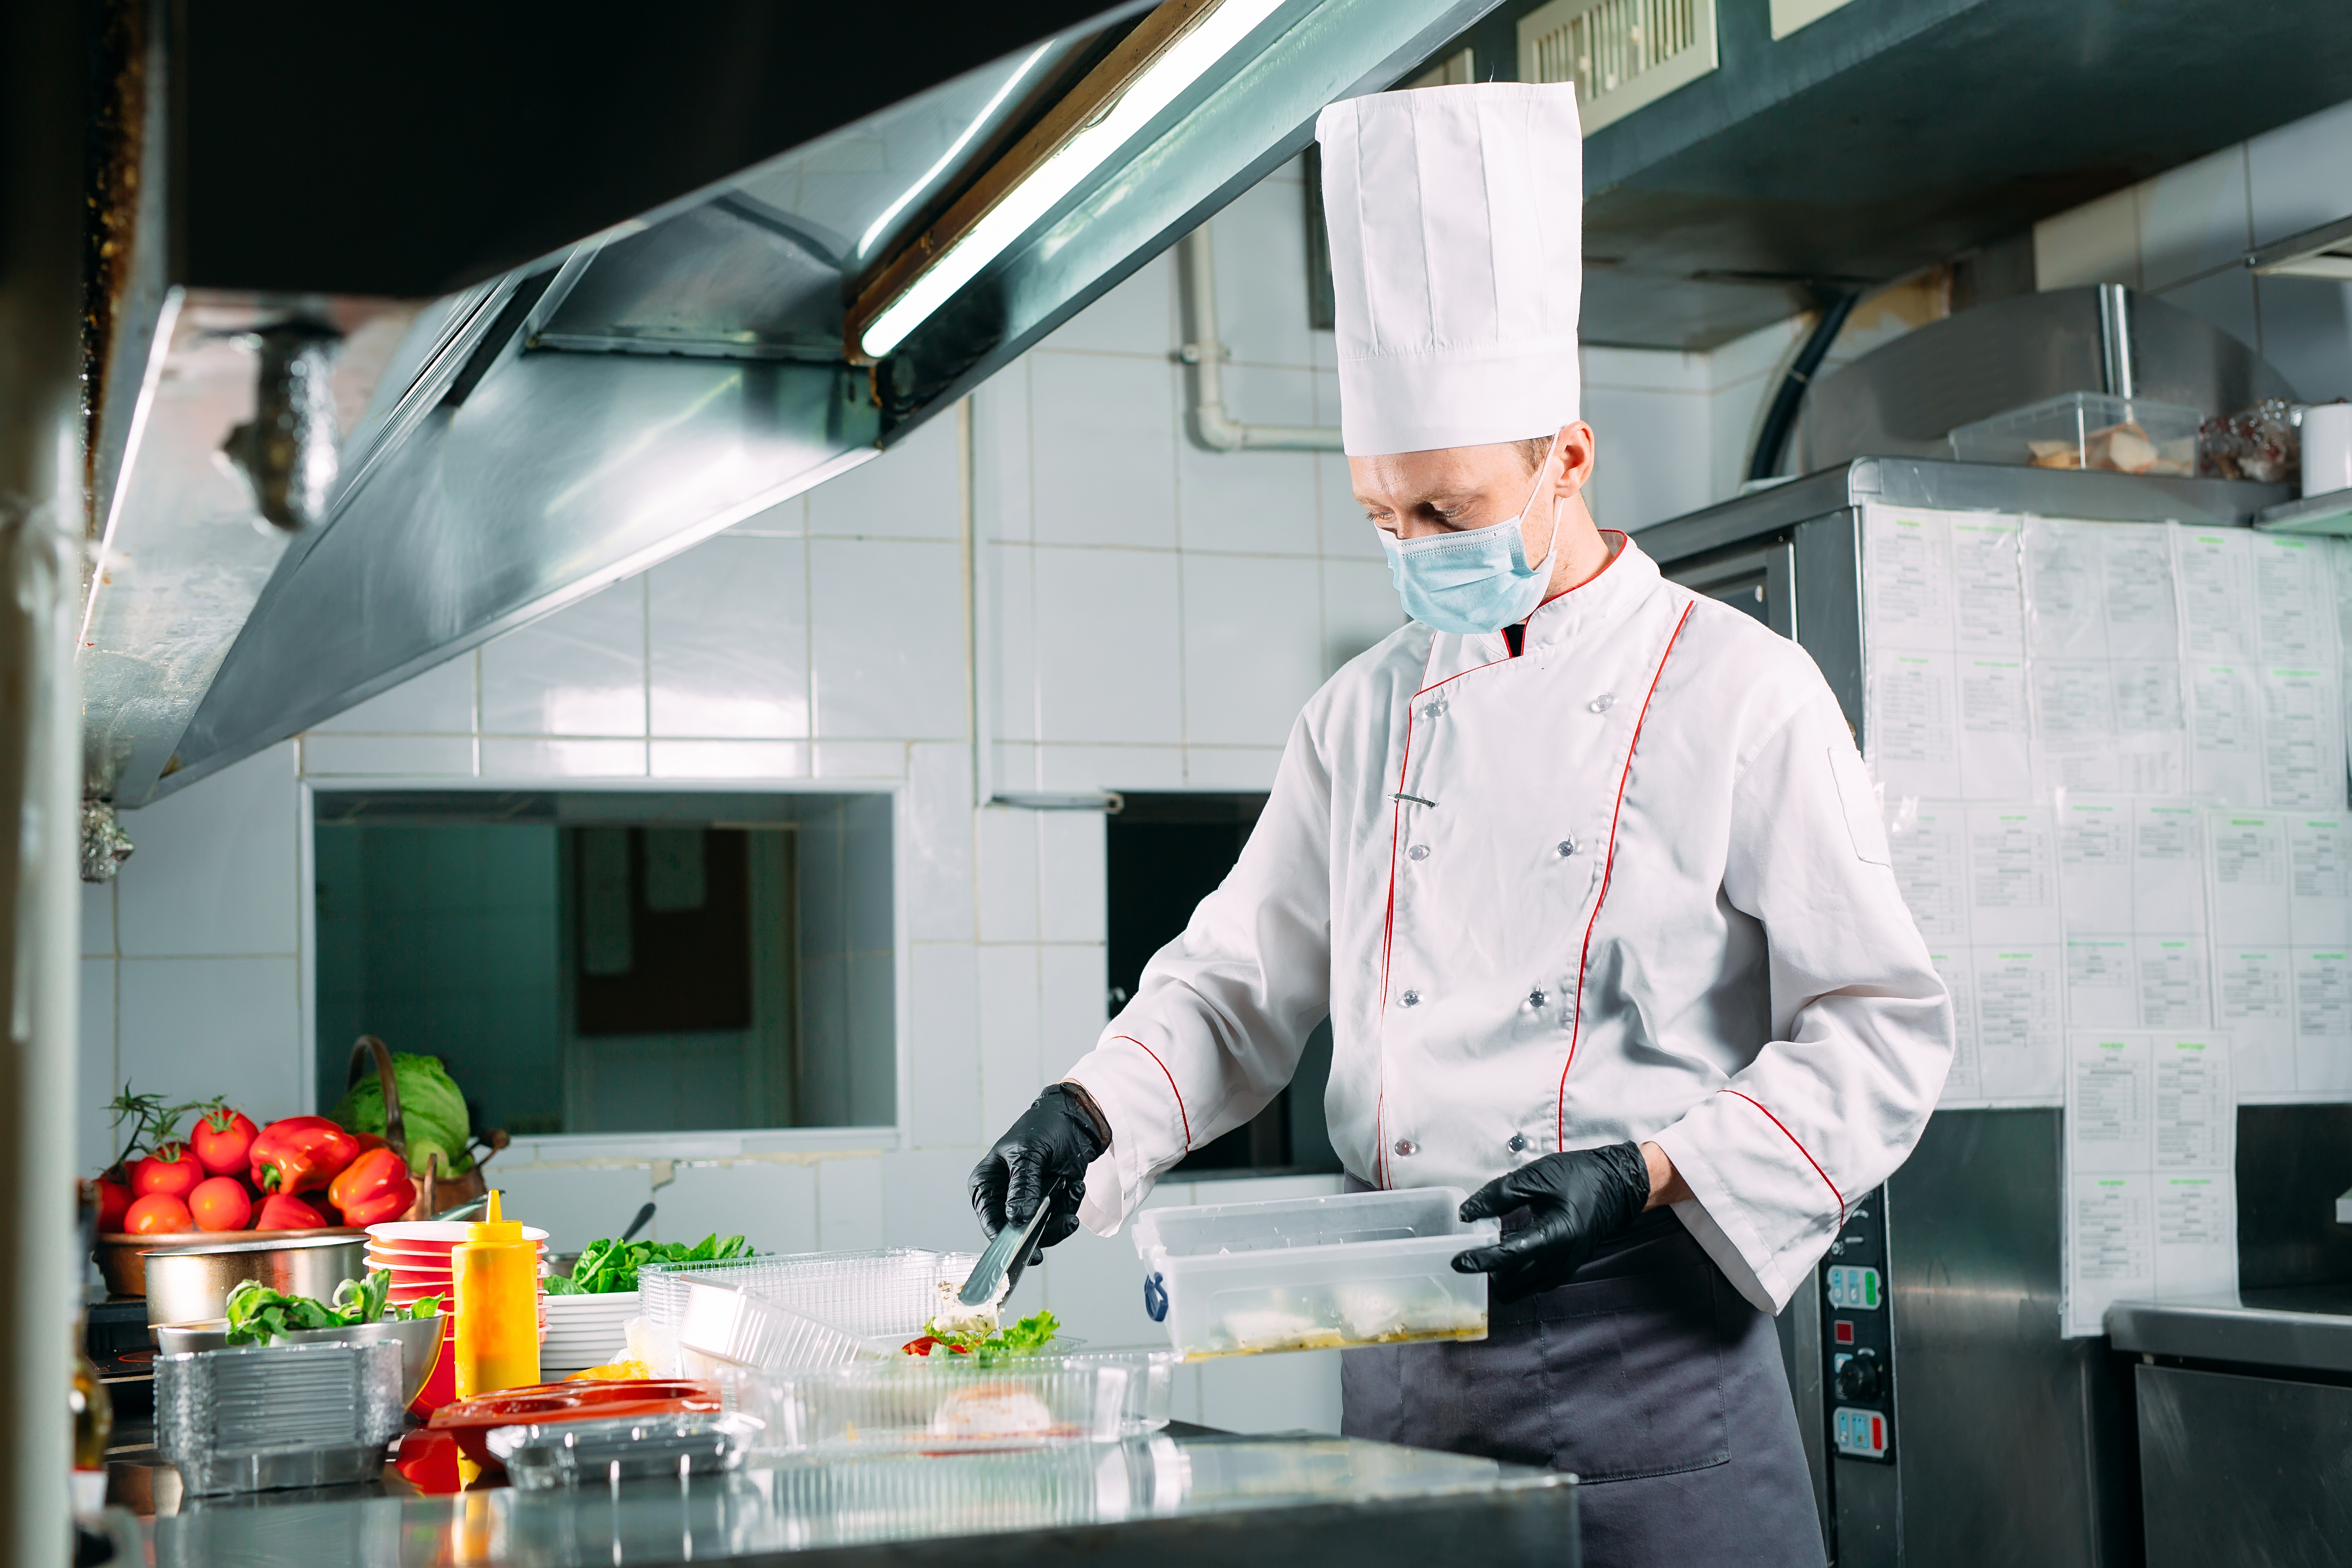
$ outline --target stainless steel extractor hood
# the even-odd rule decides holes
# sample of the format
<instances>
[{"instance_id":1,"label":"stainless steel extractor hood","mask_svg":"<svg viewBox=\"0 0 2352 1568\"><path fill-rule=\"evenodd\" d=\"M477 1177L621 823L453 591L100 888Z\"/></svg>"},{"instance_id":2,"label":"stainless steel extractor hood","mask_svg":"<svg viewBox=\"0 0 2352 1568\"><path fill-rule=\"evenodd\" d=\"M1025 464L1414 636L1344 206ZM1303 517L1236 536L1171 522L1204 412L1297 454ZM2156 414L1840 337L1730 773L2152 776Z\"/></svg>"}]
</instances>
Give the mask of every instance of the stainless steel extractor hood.
<instances>
[{"instance_id":1,"label":"stainless steel extractor hood","mask_svg":"<svg viewBox=\"0 0 2352 1568\"><path fill-rule=\"evenodd\" d=\"M435 215L418 218L424 233L335 247L303 230L288 240L296 262L194 220L181 223L177 247L141 245L113 292L92 449L122 454L91 515L102 541L82 642L89 791L127 806L148 802L872 458L1024 350L1305 145L1325 102L1392 83L1475 18L1493 0L1172 0L995 41L988 58L740 167L625 213L554 203L601 222L501 269L478 259L541 234L551 203L492 220L488 251ZM261 520L263 482L219 453L240 425L283 433L305 395L313 427L340 436L323 456L280 439L281 460L333 475L316 521L291 531ZM171 34L159 10L144 47L175 91L213 47ZM289 332L320 372L303 394L284 382ZM919 55L887 15L862 25L866 44ZM300 522L299 485L279 473L280 519ZM152 141L134 153L155 180L176 167ZM446 277L430 299L363 296ZM173 195L191 202L215 188L199 170ZM369 216L335 205L329 217L362 232ZM149 112L152 139L175 120Z\"/></svg>"}]
</instances>

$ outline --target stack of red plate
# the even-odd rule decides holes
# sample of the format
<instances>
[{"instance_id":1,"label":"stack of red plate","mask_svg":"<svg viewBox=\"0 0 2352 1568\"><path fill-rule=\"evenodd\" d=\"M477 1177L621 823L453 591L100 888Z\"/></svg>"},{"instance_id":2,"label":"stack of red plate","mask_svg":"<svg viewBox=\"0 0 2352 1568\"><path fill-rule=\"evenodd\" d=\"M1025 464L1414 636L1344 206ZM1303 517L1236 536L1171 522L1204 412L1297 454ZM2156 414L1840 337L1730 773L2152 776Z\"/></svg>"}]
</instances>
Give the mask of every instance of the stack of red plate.
<instances>
[{"instance_id":1,"label":"stack of red plate","mask_svg":"<svg viewBox=\"0 0 2352 1568\"><path fill-rule=\"evenodd\" d=\"M368 1226L367 1268L390 1272L389 1304L405 1307L432 1296L442 1297L443 1348L431 1376L409 1409L425 1416L455 1398L454 1308L450 1253L466 1237L467 1223L449 1221L402 1221ZM526 1226L521 1234L537 1247L541 1279L548 1275L546 1230ZM538 1335L543 1343L547 1334L546 1300L542 1285L538 1301Z\"/></svg>"}]
</instances>

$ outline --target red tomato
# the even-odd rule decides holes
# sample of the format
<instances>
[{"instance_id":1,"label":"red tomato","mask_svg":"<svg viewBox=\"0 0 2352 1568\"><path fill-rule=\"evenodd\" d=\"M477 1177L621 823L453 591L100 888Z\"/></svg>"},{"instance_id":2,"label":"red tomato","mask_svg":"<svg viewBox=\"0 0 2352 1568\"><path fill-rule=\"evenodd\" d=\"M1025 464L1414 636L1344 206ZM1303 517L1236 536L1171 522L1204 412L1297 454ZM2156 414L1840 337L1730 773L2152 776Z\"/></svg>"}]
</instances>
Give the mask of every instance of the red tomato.
<instances>
[{"instance_id":1,"label":"red tomato","mask_svg":"<svg viewBox=\"0 0 2352 1568\"><path fill-rule=\"evenodd\" d=\"M205 1169L185 1143L173 1139L158 1145L151 1155L131 1163L131 1186L138 1195L160 1194L184 1199L205 1176Z\"/></svg>"},{"instance_id":2,"label":"red tomato","mask_svg":"<svg viewBox=\"0 0 2352 1568\"><path fill-rule=\"evenodd\" d=\"M138 1198L129 1206L123 1227L129 1234L148 1235L178 1233L193 1230L194 1223L188 1206L179 1196L163 1194L151 1194Z\"/></svg>"},{"instance_id":3,"label":"red tomato","mask_svg":"<svg viewBox=\"0 0 2352 1568\"><path fill-rule=\"evenodd\" d=\"M262 1204L257 1216L252 1222L253 1228L263 1230L323 1228L331 1226L333 1223L309 1202L298 1196L281 1193L270 1195Z\"/></svg>"},{"instance_id":4,"label":"red tomato","mask_svg":"<svg viewBox=\"0 0 2352 1568\"><path fill-rule=\"evenodd\" d=\"M242 1183L231 1176L214 1176L198 1184L190 1195L187 1203L196 1226L207 1231L225 1231L244 1229L252 1216L253 1205Z\"/></svg>"},{"instance_id":5,"label":"red tomato","mask_svg":"<svg viewBox=\"0 0 2352 1568\"><path fill-rule=\"evenodd\" d=\"M125 1216L136 1194L127 1184L101 1177L96 1184L99 1204L98 1231L102 1234L120 1234L123 1233Z\"/></svg>"},{"instance_id":6,"label":"red tomato","mask_svg":"<svg viewBox=\"0 0 2352 1568\"><path fill-rule=\"evenodd\" d=\"M221 1104L199 1118L190 1137L194 1151L205 1173L212 1176L243 1176L250 1164L250 1147L259 1130L247 1116Z\"/></svg>"}]
</instances>

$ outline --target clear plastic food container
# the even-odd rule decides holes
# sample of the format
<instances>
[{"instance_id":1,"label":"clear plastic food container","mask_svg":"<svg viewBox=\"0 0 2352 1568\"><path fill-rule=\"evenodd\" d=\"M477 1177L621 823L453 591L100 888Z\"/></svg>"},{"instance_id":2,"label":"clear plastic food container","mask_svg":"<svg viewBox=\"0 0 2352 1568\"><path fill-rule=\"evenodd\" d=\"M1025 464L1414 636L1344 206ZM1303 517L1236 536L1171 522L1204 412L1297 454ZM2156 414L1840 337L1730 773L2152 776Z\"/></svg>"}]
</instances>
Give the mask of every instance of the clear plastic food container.
<instances>
[{"instance_id":1,"label":"clear plastic food container","mask_svg":"<svg viewBox=\"0 0 2352 1568\"><path fill-rule=\"evenodd\" d=\"M404 1402L402 1345L389 1339L362 1343L341 1342L231 1348L158 1356L154 1361L157 1448L180 1472L185 1490L201 1495L345 1483L377 1479L388 1442L402 1430Z\"/></svg>"},{"instance_id":2,"label":"clear plastic food container","mask_svg":"<svg viewBox=\"0 0 2352 1568\"><path fill-rule=\"evenodd\" d=\"M1170 1419L1175 1368L1184 1360L1181 1352L1167 1349L1136 1349L1061 1352L1053 1358L1066 1365L1109 1365L1126 1368L1129 1376L1121 1417L1122 1431L1129 1436L1146 1434L1166 1427Z\"/></svg>"},{"instance_id":3,"label":"clear plastic food container","mask_svg":"<svg viewBox=\"0 0 2352 1568\"><path fill-rule=\"evenodd\" d=\"M816 1456L910 1452L930 1454L988 1452L1117 1440L1121 1436L1131 1368L1106 1361L1075 1364L1065 1357L1011 1358L992 1366L916 1358L781 1373L740 1373L724 1380L730 1406L765 1424L758 1444L763 1452Z\"/></svg>"},{"instance_id":4,"label":"clear plastic food container","mask_svg":"<svg viewBox=\"0 0 2352 1568\"><path fill-rule=\"evenodd\" d=\"M645 1321L655 1329L675 1332L685 1320L692 1286L724 1287L862 1340L897 1334L912 1339L939 1308L940 1281L963 1282L977 1261L978 1253L943 1253L895 1247L871 1251L768 1256L703 1263L646 1265L640 1272L640 1305Z\"/></svg>"},{"instance_id":5,"label":"clear plastic food container","mask_svg":"<svg viewBox=\"0 0 2352 1568\"><path fill-rule=\"evenodd\" d=\"M1487 1336L1487 1278L1454 1272L1453 1257L1500 1237L1497 1221L1462 1222L1457 1213L1465 1194L1457 1188L1429 1188L1244 1204L1143 1210L1133 1221L1135 1242L1147 1271L1146 1305L1155 1319L1165 1322L1175 1348L1189 1358L1425 1341L1481 1341Z\"/></svg>"},{"instance_id":6,"label":"clear plastic food container","mask_svg":"<svg viewBox=\"0 0 2352 1568\"><path fill-rule=\"evenodd\" d=\"M2198 409L2148 400L2079 392L2066 394L1952 429L1948 437L1956 458L1961 461L2187 477L2198 472L2198 437L2202 416Z\"/></svg>"},{"instance_id":7,"label":"clear plastic food container","mask_svg":"<svg viewBox=\"0 0 2352 1568\"><path fill-rule=\"evenodd\" d=\"M486 1440L490 1452L503 1462L511 1483L524 1489L549 1489L567 1486L606 1484L653 1477L685 1479L732 1471L741 1467L761 1426L757 1419L739 1413L695 1414L510 1426L490 1430Z\"/></svg>"}]
</instances>

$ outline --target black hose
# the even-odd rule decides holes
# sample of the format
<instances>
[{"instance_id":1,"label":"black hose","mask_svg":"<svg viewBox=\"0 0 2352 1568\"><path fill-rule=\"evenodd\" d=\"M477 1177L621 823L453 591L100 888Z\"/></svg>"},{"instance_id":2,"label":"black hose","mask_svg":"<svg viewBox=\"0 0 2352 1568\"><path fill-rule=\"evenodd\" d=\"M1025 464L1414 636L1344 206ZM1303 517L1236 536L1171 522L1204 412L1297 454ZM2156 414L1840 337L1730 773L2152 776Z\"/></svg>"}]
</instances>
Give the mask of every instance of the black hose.
<instances>
[{"instance_id":1,"label":"black hose","mask_svg":"<svg viewBox=\"0 0 2352 1568\"><path fill-rule=\"evenodd\" d=\"M1776 393L1759 434L1746 478L1752 481L1775 477L1806 388L1859 299L1859 291L1837 293L1823 303L1822 314Z\"/></svg>"}]
</instances>

